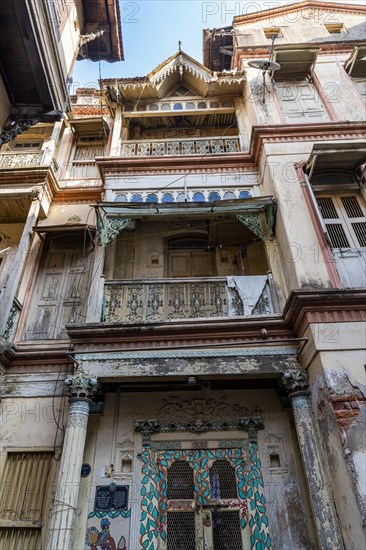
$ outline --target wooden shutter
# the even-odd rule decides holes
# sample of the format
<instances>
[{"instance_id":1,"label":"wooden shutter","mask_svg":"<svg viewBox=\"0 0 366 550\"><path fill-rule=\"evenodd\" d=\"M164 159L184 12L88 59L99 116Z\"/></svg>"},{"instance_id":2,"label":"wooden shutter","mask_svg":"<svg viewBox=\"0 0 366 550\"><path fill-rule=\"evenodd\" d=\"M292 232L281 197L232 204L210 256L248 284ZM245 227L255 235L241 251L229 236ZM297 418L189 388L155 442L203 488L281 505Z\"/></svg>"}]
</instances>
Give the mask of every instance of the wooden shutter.
<instances>
[{"instance_id":1,"label":"wooden shutter","mask_svg":"<svg viewBox=\"0 0 366 550\"><path fill-rule=\"evenodd\" d=\"M95 157L104 155L104 147L103 143L94 143L86 145L82 144L77 144L72 165L72 170L71 179L81 179L98 178L99 174L98 169L95 163Z\"/></svg>"},{"instance_id":2,"label":"wooden shutter","mask_svg":"<svg viewBox=\"0 0 366 550\"><path fill-rule=\"evenodd\" d=\"M326 196L317 197L318 204L333 248L361 248L366 247L366 221L365 214L358 196L354 194Z\"/></svg>"},{"instance_id":3,"label":"wooden shutter","mask_svg":"<svg viewBox=\"0 0 366 550\"><path fill-rule=\"evenodd\" d=\"M53 452L48 451L40 452L8 452L2 475L0 494L0 548L5 550L42 550L42 528L45 522L45 516L48 512L50 493L49 495L50 483L54 476L53 463Z\"/></svg>"},{"instance_id":4,"label":"wooden shutter","mask_svg":"<svg viewBox=\"0 0 366 550\"><path fill-rule=\"evenodd\" d=\"M83 233L76 236L69 237L61 242L57 236L53 238L43 260L37 280L33 301L26 332L26 339L40 339L63 338L67 337L65 326L69 322L81 323L85 321L86 303L90 272L90 258L88 250L83 248ZM74 240L75 247L71 248L70 240Z\"/></svg>"},{"instance_id":5,"label":"wooden shutter","mask_svg":"<svg viewBox=\"0 0 366 550\"><path fill-rule=\"evenodd\" d=\"M286 122L292 123L317 121L322 120L329 120L323 104L313 84L309 79L300 81L287 81L275 83L275 87Z\"/></svg>"}]
</instances>

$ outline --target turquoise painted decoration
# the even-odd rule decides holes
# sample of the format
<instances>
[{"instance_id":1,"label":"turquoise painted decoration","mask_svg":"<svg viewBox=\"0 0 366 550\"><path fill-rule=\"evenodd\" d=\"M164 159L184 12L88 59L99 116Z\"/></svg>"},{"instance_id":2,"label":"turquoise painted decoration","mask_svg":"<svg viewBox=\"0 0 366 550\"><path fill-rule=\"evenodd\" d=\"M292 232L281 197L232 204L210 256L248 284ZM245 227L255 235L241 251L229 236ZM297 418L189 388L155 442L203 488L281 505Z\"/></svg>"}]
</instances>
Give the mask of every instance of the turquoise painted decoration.
<instances>
[{"instance_id":1,"label":"turquoise painted decoration","mask_svg":"<svg viewBox=\"0 0 366 550\"><path fill-rule=\"evenodd\" d=\"M236 503L240 512L240 526L243 531L249 524L251 545L251 550L265 550L272 547L268 529L269 524L266 512L266 502L264 494L260 460L257 455L257 443L250 443L249 450L237 449L186 450L152 451L146 448L141 455L142 463L140 546L141 550L157 550L159 546L159 539L165 542L167 538L167 511L168 507L167 488L168 468L176 461L186 461L192 466L194 490L194 503L201 505L208 504L211 499L211 491L209 475L209 469L215 460L228 460L235 469L238 499Z\"/></svg>"}]
</instances>

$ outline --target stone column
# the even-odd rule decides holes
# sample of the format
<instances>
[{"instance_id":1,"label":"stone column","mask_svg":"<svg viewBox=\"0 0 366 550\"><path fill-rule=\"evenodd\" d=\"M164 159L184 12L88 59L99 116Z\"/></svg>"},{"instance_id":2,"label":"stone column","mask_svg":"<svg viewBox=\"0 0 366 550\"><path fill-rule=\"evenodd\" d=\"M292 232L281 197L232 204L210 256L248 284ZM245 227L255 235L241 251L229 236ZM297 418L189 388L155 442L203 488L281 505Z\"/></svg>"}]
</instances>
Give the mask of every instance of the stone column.
<instances>
[{"instance_id":1,"label":"stone column","mask_svg":"<svg viewBox=\"0 0 366 550\"><path fill-rule=\"evenodd\" d=\"M340 550L344 548L331 489L327 473L327 468L322 449L316 421L313 413L308 384L308 375L306 371L301 369L295 369L285 373L282 378L282 385L287 391L291 401L299 445L307 482L318 542L318 548L322 550Z\"/></svg>"},{"instance_id":2,"label":"stone column","mask_svg":"<svg viewBox=\"0 0 366 550\"><path fill-rule=\"evenodd\" d=\"M70 406L67 425L58 474L54 501L51 513L47 545L47 550L72 549L72 539L79 488L89 411L89 405L97 388L97 380L89 377L80 371L73 376L66 379L64 383L68 386Z\"/></svg>"}]
</instances>

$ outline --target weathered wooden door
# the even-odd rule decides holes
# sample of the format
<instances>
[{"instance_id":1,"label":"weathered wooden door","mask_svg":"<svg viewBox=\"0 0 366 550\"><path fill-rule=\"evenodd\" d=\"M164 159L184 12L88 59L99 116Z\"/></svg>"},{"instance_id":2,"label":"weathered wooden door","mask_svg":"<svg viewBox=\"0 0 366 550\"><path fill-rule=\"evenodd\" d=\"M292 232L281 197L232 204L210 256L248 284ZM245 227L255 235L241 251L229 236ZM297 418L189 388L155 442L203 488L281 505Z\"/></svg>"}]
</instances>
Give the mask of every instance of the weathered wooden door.
<instances>
[{"instance_id":1,"label":"weathered wooden door","mask_svg":"<svg viewBox=\"0 0 366 550\"><path fill-rule=\"evenodd\" d=\"M180 277L184 278L193 277L211 277L214 275L213 264L213 259L212 252L205 250L186 250L182 251L168 251L168 258L169 268L168 277L172 277L176 278Z\"/></svg>"},{"instance_id":2,"label":"weathered wooden door","mask_svg":"<svg viewBox=\"0 0 366 550\"><path fill-rule=\"evenodd\" d=\"M90 262L90 255L87 247L83 247L83 236L63 237L54 236L51 240L43 259L37 280L26 330L26 339L41 339L66 338L65 324L73 322L78 323L85 321L85 314L90 272L89 266Z\"/></svg>"}]
</instances>

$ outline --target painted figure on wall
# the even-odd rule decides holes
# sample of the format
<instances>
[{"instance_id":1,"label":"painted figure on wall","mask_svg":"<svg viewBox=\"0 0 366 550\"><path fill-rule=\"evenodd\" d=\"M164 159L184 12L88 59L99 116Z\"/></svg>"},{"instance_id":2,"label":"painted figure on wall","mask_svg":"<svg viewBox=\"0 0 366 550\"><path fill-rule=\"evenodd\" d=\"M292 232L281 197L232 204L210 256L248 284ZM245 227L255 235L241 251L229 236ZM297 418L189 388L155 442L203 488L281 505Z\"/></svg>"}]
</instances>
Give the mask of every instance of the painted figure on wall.
<instances>
[{"instance_id":1,"label":"painted figure on wall","mask_svg":"<svg viewBox=\"0 0 366 550\"><path fill-rule=\"evenodd\" d=\"M100 523L101 531L99 531L94 527L88 529L87 534L87 542L91 549L92 550L96 550L100 549L107 550L127 550L125 537L121 536L117 546L113 537L111 536L109 526L110 528L110 522L107 518L103 518Z\"/></svg>"}]
</instances>

